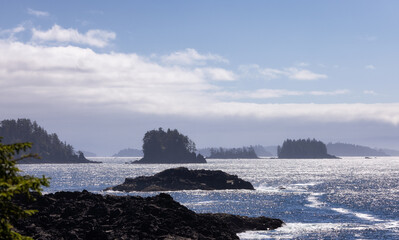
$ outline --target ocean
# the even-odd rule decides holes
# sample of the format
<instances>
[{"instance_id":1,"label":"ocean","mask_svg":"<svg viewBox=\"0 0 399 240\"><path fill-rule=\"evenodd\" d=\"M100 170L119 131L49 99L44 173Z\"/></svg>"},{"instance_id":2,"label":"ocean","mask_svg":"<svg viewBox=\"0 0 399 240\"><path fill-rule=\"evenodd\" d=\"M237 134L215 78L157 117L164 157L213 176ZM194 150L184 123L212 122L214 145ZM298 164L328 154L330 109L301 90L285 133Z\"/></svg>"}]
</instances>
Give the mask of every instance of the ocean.
<instances>
[{"instance_id":1,"label":"ocean","mask_svg":"<svg viewBox=\"0 0 399 240\"><path fill-rule=\"evenodd\" d=\"M264 216L282 219L286 224L282 227L272 231L250 231L239 234L240 239L399 239L399 157L383 157L367 159L358 157L351 157L339 159L268 159L222 160L212 159L206 164L194 164L164 165L156 164L142 165L125 163L137 158L104 158L98 157L89 159L105 162L101 164L58 164L18 165L24 174L39 176L44 175L51 178L50 187L43 189L45 193L60 191L81 191L85 189L94 193L126 195L120 192L102 192L105 188L122 183L126 177L134 177L154 174L168 168L183 166L193 169L221 170L236 175L252 183L256 190L238 190L204 191L200 190L168 192L175 200L198 213L219 212L250 216ZM133 192L128 195L152 196L158 193L145 193Z\"/></svg>"}]
</instances>

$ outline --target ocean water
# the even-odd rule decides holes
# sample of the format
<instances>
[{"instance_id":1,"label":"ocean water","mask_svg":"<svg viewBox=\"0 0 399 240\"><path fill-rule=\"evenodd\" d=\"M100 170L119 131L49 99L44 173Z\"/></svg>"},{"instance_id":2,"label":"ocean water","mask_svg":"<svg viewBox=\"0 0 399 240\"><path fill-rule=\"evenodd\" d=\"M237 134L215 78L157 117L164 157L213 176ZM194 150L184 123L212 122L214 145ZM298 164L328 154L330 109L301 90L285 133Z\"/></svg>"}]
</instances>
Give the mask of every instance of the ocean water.
<instances>
[{"instance_id":1,"label":"ocean water","mask_svg":"<svg viewBox=\"0 0 399 240\"><path fill-rule=\"evenodd\" d=\"M241 239L399 239L399 157L383 157L374 159L354 158L332 159L327 160L313 159L302 160L296 159L285 160L275 159L226 160L208 160L207 164L162 165L156 164L145 165L125 164L135 158L90 158L105 163L99 164L65 164L19 165L24 173L39 176L44 175L51 178L51 186L44 192L67 191L80 191L84 189L95 193L125 195L126 193L101 191L107 187L122 183L126 177L135 177L145 175L152 175L167 168L185 166L191 169L199 169L222 170L231 174L235 174L253 184L256 190L188 191L168 192L177 201L196 212L222 212L250 216L264 216L282 219L286 224L281 228L271 231L250 231L238 234ZM129 195L151 196L157 193L144 193L134 192Z\"/></svg>"}]
</instances>

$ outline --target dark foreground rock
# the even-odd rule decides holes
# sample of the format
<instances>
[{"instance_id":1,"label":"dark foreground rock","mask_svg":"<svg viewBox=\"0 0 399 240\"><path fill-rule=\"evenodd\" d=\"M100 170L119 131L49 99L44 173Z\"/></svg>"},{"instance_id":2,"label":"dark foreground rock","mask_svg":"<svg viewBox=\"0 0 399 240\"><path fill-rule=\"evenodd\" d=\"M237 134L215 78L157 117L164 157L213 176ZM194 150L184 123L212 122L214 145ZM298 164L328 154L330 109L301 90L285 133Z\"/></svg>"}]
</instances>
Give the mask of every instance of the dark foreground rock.
<instances>
[{"instance_id":1,"label":"dark foreground rock","mask_svg":"<svg viewBox=\"0 0 399 240\"><path fill-rule=\"evenodd\" d=\"M182 167L165 170L152 176L142 176L135 178L126 178L123 184L105 189L106 190L124 191L128 192L133 191L142 191L146 192L151 191L167 191L190 190L212 190L235 189L244 189L255 190L251 183L241 179L235 175L231 175L222 171L200 170L192 170Z\"/></svg>"},{"instance_id":2,"label":"dark foreground rock","mask_svg":"<svg viewBox=\"0 0 399 240\"><path fill-rule=\"evenodd\" d=\"M162 193L156 196L144 198L136 196L118 196L93 194L86 191L81 192L59 192L37 197L37 201L23 204L27 208L40 210L36 214L14 224L16 231L20 233L40 240L65 239L86 239L90 240L115 239L238 239L236 233L249 230L268 230L278 228L284 223L280 220L263 217L252 218L225 214L197 214L172 199L170 195Z\"/></svg>"}]
</instances>

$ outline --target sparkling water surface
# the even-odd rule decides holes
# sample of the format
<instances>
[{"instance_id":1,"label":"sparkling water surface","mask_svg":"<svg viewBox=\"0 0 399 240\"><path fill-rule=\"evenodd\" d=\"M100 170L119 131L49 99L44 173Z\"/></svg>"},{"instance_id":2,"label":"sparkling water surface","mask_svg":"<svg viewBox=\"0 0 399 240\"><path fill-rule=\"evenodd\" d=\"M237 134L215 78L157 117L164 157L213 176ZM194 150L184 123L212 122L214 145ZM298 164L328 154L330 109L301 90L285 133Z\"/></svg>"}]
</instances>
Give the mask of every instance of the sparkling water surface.
<instances>
[{"instance_id":1,"label":"sparkling water surface","mask_svg":"<svg viewBox=\"0 0 399 240\"><path fill-rule=\"evenodd\" d=\"M18 165L24 173L39 176L44 175L51 178L51 186L44 192L67 191L81 191L85 189L94 193L125 195L127 193L115 192L102 192L105 188L122 183L126 177L134 177L154 174L168 168L183 166L193 169L221 170L236 175L252 183L257 190L237 190L205 191L200 190L168 192L177 201L196 212L222 212L250 216L264 216L282 219L286 224L281 228L271 231L250 231L238 234L241 239L399 239L399 157L386 157L367 159L362 158L324 159L289 159L207 160L208 164L163 164L124 164L137 158L89 158L104 163L100 164L58 164ZM128 195L152 196L158 193L145 193L133 192Z\"/></svg>"}]
</instances>

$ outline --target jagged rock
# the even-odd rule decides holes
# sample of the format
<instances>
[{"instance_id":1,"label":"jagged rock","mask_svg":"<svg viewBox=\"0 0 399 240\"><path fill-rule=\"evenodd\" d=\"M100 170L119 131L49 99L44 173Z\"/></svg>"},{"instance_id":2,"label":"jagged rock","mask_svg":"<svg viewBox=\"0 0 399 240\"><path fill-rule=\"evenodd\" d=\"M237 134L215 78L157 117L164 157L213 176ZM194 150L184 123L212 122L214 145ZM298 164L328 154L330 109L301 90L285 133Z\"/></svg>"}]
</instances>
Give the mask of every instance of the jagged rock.
<instances>
[{"instance_id":1,"label":"jagged rock","mask_svg":"<svg viewBox=\"0 0 399 240\"><path fill-rule=\"evenodd\" d=\"M27 203L23 200L18 200L26 209L37 209L39 212L30 217L14 223L15 230L20 233L38 239L94 239L98 240L109 239L238 239L236 233L251 230L268 230L278 228L284 223L280 220L263 217L252 218L227 214L197 214L175 201L170 195L162 193L156 196L144 198L137 196L116 196L108 195L104 196L83 191L84 192L60 192L37 197L37 201Z\"/></svg>"},{"instance_id":2,"label":"jagged rock","mask_svg":"<svg viewBox=\"0 0 399 240\"><path fill-rule=\"evenodd\" d=\"M127 191L125 192L136 191L142 191L146 192L153 191L166 191L189 190L197 190L195 189L205 190L240 189L246 189L255 190L251 183L241 179L235 175L231 175L219 170L215 171L209 170L190 170L184 167L179 167L165 170L152 176L142 176L135 178L126 178L123 184L105 189L106 190Z\"/></svg>"}]
</instances>

